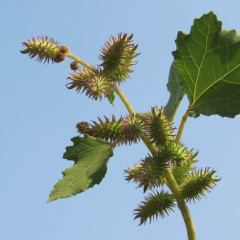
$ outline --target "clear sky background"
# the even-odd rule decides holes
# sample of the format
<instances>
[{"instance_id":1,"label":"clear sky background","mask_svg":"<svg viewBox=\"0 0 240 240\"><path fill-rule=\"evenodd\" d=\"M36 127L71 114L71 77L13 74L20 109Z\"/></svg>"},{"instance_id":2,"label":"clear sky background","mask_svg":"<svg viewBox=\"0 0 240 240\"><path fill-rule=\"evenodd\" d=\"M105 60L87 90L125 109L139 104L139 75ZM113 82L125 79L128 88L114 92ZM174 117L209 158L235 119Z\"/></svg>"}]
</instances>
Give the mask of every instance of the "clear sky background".
<instances>
[{"instance_id":1,"label":"clear sky background","mask_svg":"<svg viewBox=\"0 0 240 240\"><path fill-rule=\"evenodd\" d=\"M72 166L72 162L61 159L66 147L72 144L70 139L77 135L75 126L77 122L96 120L98 116L109 116L113 113L117 116L125 115L127 111L117 98L114 107L109 104L107 100L93 101L87 97L65 87L66 79L71 71L69 67L70 59L60 64L41 64L21 54L20 50L24 48L20 43L34 36L49 36L70 48L71 52L92 64L98 64L99 50L111 35L116 35L121 32L134 34L134 42L139 44L141 54L138 58L139 62L131 79L120 87L138 112L148 111L151 106L165 106L169 96L166 86L170 66L173 59L171 52L175 50L175 40L179 29L188 33L194 19L213 10L223 23L223 28L229 30L235 28L240 34L240 3L236 0L203 0L199 1L187 0L171 0L167 1L153 0L73 0L49 1L19 0L6 1L0 0L0 24L1 28L0 41L1 50L0 59L0 114L0 239L11 240L130 240L162 239L167 240L187 240L184 223L178 209L168 217L143 226L138 226L139 221L134 221L133 211L144 197L141 189L136 189L135 183L127 183L124 179L124 170L146 156L148 152L143 144L117 148L109 162L107 174L101 184L75 197L46 203L48 196L54 185L62 176L61 172L66 168ZM237 239L240 234L239 221L240 206L239 181L239 140L240 132L238 115L234 120L215 116L207 117L201 116L196 119L190 118L186 125L182 140L188 147L199 151L199 167L211 166L218 171L218 176L222 178L215 189L201 201L189 205L199 240L218 239L216 240ZM179 110L175 123L176 128L187 106L186 97Z\"/></svg>"}]
</instances>

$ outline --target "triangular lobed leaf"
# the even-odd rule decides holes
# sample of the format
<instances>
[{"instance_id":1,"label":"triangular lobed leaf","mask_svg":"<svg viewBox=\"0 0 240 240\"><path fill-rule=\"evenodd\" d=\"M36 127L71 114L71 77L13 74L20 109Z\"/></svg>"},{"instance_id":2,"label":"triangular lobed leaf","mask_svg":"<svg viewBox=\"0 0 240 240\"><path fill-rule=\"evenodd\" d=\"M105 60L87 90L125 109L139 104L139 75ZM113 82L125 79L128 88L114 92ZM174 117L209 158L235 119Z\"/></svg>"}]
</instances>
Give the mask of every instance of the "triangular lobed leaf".
<instances>
[{"instance_id":1,"label":"triangular lobed leaf","mask_svg":"<svg viewBox=\"0 0 240 240\"><path fill-rule=\"evenodd\" d=\"M209 115L217 114L223 117L234 117L240 113L240 37L236 34L235 30L227 31L221 29L222 24L217 18L213 12L204 15L199 19L195 19L189 35L182 33L184 32L179 32L176 40L177 50L173 53L175 60L175 65L179 70L181 78L181 84L189 99L189 111L191 116L198 117L200 114Z\"/></svg>"},{"instance_id":2,"label":"triangular lobed leaf","mask_svg":"<svg viewBox=\"0 0 240 240\"><path fill-rule=\"evenodd\" d=\"M63 178L58 181L55 185L49 196L48 202L50 202L60 198L65 198L73 196L86 190L101 182L105 175L107 170L107 164L110 157L113 156L113 148L111 144L101 139L92 137L86 135L83 137L75 137L71 139L73 146L67 147L65 152L63 158L68 160L72 160L75 162L73 166L63 171Z\"/></svg>"}]
</instances>

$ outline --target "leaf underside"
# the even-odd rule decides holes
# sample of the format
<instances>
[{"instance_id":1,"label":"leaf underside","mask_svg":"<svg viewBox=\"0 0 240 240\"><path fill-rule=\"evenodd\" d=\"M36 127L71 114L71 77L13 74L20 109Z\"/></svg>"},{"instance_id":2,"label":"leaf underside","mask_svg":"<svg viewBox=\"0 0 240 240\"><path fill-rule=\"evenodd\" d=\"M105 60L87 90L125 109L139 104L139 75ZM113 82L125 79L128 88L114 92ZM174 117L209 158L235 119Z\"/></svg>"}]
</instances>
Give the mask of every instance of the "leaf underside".
<instances>
[{"instance_id":1,"label":"leaf underside","mask_svg":"<svg viewBox=\"0 0 240 240\"><path fill-rule=\"evenodd\" d=\"M189 35L179 31L176 41L177 49L173 54L175 59L175 65L179 70L181 78L181 84L189 100L189 111L191 116L197 117L201 114L206 115L210 115L217 114L223 117L234 117L240 113L240 37L235 30L227 31L221 29L222 23L218 21L216 15L212 12L203 15L200 19L195 19Z\"/></svg>"},{"instance_id":2,"label":"leaf underside","mask_svg":"<svg viewBox=\"0 0 240 240\"><path fill-rule=\"evenodd\" d=\"M72 160L75 162L73 166L63 171L63 178L58 181L55 185L52 191L49 196L48 202L50 202L60 198L65 198L73 196L86 190L101 182L105 175L107 170L107 164L109 159L113 154L113 147L107 142L103 140L86 135L83 137L75 137L71 139L73 146L67 147L65 152L63 158L68 160Z\"/></svg>"},{"instance_id":3,"label":"leaf underside","mask_svg":"<svg viewBox=\"0 0 240 240\"><path fill-rule=\"evenodd\" d=\"M177 67L174 66L174 63L172 63L169 74L169 79L167 84L167 88L170 93L170 97L168 101L168 102L164 108L165 109L165 113L167 117L173 119L177 109L185 93L180 85L180 75Z\"/></svg>"}]
</instances>

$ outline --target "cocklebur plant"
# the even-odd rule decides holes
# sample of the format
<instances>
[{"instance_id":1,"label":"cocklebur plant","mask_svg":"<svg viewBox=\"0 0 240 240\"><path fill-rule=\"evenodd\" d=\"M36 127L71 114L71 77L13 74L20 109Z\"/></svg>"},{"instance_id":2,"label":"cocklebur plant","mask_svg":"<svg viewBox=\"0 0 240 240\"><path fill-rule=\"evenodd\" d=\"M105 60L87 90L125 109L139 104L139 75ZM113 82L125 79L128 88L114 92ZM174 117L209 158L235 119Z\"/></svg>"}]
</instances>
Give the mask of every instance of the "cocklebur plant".
<instances>
[{"instance_id":1,"label":"cocklebur plant","mask_svg":"<svg viewBox=\"0 0 240 240\"><path fill-rule=\"evenodd\" d=\"M46 37L37 37L22 43L26 48L20 52L28 55L32 58L36 57L38 61L58 63L68 57L73 60L69 67L74 71L68 78L67 88L83 93L93 100L100 100L105 97L112 104L117 93L130 114L117 118L113 116L101 116L91 122L80 122L75 125L80 136L72 137L73 145L66 148L63 158L74 161L74 165L63 171L63 178L56 183L49 197L48 202L76 195L100 183L106 174L108 159L113 156L114 148L123 145L137 144L139 141L143 141L149 150L149 154L141 158L139 162L125 170L125 180L134 182L148 194L134 211L135 218L140 220L140 225L158 218L163 218L178 207L185 223L189 240L196 240L196 235L192 218L186 203L194 203L215 187L216 183L220 180L215 170L209 167L197 169L196 164L198 151L188 148L181 140L182 133L188 117L198 117L202 114L208 116L216 114L220 116L233 118L240 113L240 46L240 38L234 30L226 31L221 28L222 23L218 20L214 13L210 12L195 20L189 34L179 32L176 41L176 49L173 53L174 59L169 75L169 80L167 86L170 96L168 103L164 106L152 106L147 113L136 113L120 89L119 86L129 79L138 56L137 45L133 43L133 35L124 34L120 33L117 37L110 37L109 41L102 47L99 57L101 64L97 66L93 66L72 54L68 47L59 45L54 39ZM190 103L177 129L174 125L174 118L182 98L186 94Z\"/></svg>"}]
</instances>

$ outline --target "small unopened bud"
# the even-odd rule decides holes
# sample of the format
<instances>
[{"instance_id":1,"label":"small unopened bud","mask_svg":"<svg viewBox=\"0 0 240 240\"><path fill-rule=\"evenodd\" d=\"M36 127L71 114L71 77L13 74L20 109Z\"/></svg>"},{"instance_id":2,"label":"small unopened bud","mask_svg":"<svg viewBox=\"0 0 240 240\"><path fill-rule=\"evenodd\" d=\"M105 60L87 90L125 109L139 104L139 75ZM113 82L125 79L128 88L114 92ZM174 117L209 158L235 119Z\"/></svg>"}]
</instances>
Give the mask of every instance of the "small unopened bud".
<instances>
[{"instance_id":1,"label":"small unopened bud","mask_svg":"<svg viewBox=\"0 0 240 240\"><path fill-rule=\"evenodd\" d=\"M78 63L75 61L74 61L70 63L70 68L75 71L79 68Z\"/></svg>"},{"instance_id":2,"label":"small unopened bud","mask_svg":"<svg viewBox=\"0 0 240 240\"><path fill-rule=\"evenodd\" d=\"M84 134L88 133L89 129L89 124L86 122L81 122L77 123L76 127L77 129L80 134Z\"/></svg>"},{"instance_id":3,"label":"small unopened bud","mask_svg":"<svg viewBox=\"0 0 240 240\"><path fill-rule=\"evenodd\" d=\"M67 46L63 45L62 44L59 48L59 51L63 53L64 54L68 53L69 52L69 48Z\"/></svg>"},{"instance_id":4,"label":"small unopened bud","mask_svg":"<svg viewBox=\"0 0 240 240\"><path fill-rule=\"evenodd\" d=\"M64 61L65 57L65 54L60 51L56 54L56 55L54 59L55 62L58 63Z\"/></svg>"}]
</instances>

